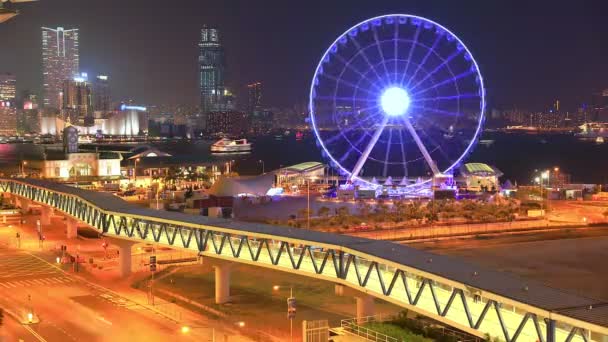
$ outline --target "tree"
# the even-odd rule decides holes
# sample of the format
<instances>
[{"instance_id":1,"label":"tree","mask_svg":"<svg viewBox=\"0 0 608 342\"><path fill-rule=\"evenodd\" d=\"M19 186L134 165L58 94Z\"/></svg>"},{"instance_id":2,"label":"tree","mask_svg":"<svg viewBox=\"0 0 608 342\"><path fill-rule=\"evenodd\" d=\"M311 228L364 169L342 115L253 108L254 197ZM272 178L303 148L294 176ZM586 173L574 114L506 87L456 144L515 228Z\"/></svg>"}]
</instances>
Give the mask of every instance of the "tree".
<instances>
[{"instance_id":1,"label":"tree","mask_svg":"<svg viewBox=\"0 0 608 342\"><path fill-rule=\"evenodd\" d=\"M417 201L407 205L406 216L406 220L415 220L420 224L421 224L423 219L424 219L424 212L422 209L420 202Z\"/></svg>"},{"instance_id":2,"label":"tree","mask_svg":"<svg viewBox=\"0 0 608 342\"><path fill-rule=\"evenodd\" d=\"M319 208L317 212L318 216L325 218L327 218L328 217L330 213L330 209L328 207L324 206L323 206Z\"/></svg>"},{"instance_id":3,"label":"tree","mask_svg":"<svg viewBox=\"0 0 608 342\"><path fill-rule=\"evenodd\" d=\"M364 219L368 217L371 212L371 205L365 201L361 201L358 203L358 207L359 215Z\"/></svg>"},{"instance_id":4,"label":"tree","mask_svg":"<svg viewBox=\"0 0 608 342\"><path fill-rule=\"evenodd\" d=\"M424 212L424 216L426 219L428 223L432 224L438 220L438 216L437 211L435 205L436 205L434 200L430 200L432 201L428 203Z\"/></svg>"},{"instance_id":5,"label":"tree","mask_svg":"<svg viewBox=\"0 0 608 342\"><path fill-rule=\"evenodd\" d=\"M406 220L407 204L403 201L395 201L392 208L391 215L392 220L396 223L398 223L402 222Z\"/></svg>"},{"instance_id":6,"label":"tree","mask_svg":"<svg viewBox=\"0 0 608 342\"><path fill-rule=\"evenodd\" d=\"M344 223L349 214L349 212L348 207L344 206L342 206L336 209L337 218L339 223Z\"/></svg>"},{"instance_id":7,"label":"tree","mask_svg":"<svg viewBox=\"0 0 608 342\"><path fill-rule=\"evenodd\" d=\"M379 216L379 221L383 221L387 219L387 215L389 211L389 208L387 204L383 202L378 202L378 203L375 209L375 213Z\"/></svg>"},{"instance_id":8,"label":"tree","mask_svg":"<svg viewBox=\"0 0 608 342\"><path fill-rule=\"evenodd\" d=\"M303 208L298 210L297 215L299 219L303 219L308 217L309 211L307 208Z\"/></svg>"}]
</instances>

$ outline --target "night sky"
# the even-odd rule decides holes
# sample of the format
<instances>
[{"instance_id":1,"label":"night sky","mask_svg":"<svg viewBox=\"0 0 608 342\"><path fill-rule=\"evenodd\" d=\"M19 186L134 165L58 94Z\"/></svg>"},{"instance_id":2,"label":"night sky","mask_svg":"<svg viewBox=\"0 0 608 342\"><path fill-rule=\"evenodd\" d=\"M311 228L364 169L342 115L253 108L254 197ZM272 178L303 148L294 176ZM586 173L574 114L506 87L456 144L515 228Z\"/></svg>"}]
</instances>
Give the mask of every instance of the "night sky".
<instances>
[{"instance_id":1,"label":"night sky","mask_svg":"<svg viewBox=\"0 0 608 342\"><path fill-rule=\"evenodd\" d=\"M30 89L39 92L41 88L41 26L80 29L80 69L90 74L103 73L111 77L114 100L130 98L141 104L194 104L198 103L197 64L200 28L205 24L219 27L222 32L227 60L227 85L241 94L246 83L256 81L264 82L264 101L266 105L287 106L306 101L309 84L318 60L335 38L357 22L378 15L390 13L406 13L424 16L445 26L457 34L474 54L485 77L490 107L539 109L548 107L556 98L568 109L589 100L591 92L608 87L608 1L563 1L563 5L550 1L380 1L338 1L330 0L284 1L128 0L42 0L37 3L19 5L22 14L0 26L0 72L11 72L17 75L19 89Z\"/></svg>"}]
</instances>

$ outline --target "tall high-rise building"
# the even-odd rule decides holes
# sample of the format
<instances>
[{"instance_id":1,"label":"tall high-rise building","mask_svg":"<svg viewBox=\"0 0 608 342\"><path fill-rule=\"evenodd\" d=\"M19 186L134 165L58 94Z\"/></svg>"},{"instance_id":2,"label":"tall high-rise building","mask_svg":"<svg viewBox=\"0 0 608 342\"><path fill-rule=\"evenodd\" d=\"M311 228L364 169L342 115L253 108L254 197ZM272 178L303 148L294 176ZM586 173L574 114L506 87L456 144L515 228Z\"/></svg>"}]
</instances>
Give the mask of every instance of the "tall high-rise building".
<instances>
[{"instance_id":1,"label":"tall high-rise building","mask_svg":"<svg viewBox=\"0 0 608 342\"><path fill-rule=\"evenodd\" d=\"M222 46L218 29L205 26L201 30L201 38L199 44L200 51L199 60L199 69L200 101L201 112L203 115L203 128L206 124L206 113L211 111L220 109L224 101L225 87L224 80L225 64L224 51Z\"/></svg>"},{"instance_id":2,"label":"tall high-rise building","mask_svg":"<svg viewBox=\"0 0 608 342\"><path fill-rule=\"evenodd\" d=\"M61 108L61 100L60 98L64 82L79 74L79 38L78 29L71 29L67 30L61 27L55 29L42 27L42 46L43 68L43 90L44 88L43 103L44 107L59 109Z\"/></svg>"},{"instance_id":3,"label":"tall high-rise building","mask_svg":"<svg viewBox=\"0 0 608 342\"><path fill-rule=\"evenodd\" d=\"M78 123L83 124L86 126L92 126L94 123L93 114L91 86L84 77L76 77L72 79L66 80L65 79L62 94L62 110L64 113L64 117L73 123Z\"/></svg>"},{"instance_id":4,"label":"tall high-rise building","mask_svg":"<svg viewBox=\"0 0 608 342\"><path fill-rule=\"evenodd\" d=\"M248 95L248 100L247 109L248 113L253 113L256 109L260 109L262 102L262 82L256 82L247 85Z\"/></svg>"},{"instance_id":5,"label":"tall high-rise building","mask_svg":"<svg viewBox=\"0 0 608 342\"><path fill-rule=\"evenodd\" d=\"M93 107L94 111L99 111L105 114L111 110L111 102L109 82L108 76L104 75L98 75L93 81Z\"/></svg>"},{"instance_id":6,"label":"tall high-rise building","mask_svg":"<svg viewBox=\"0 0 608 342\"><path fill-rule=\"evenodd\" d=\"M16 97L16 79L14 75L10 73L0 73L0 101L14 102Z\"/></svg>"}]
</instances>

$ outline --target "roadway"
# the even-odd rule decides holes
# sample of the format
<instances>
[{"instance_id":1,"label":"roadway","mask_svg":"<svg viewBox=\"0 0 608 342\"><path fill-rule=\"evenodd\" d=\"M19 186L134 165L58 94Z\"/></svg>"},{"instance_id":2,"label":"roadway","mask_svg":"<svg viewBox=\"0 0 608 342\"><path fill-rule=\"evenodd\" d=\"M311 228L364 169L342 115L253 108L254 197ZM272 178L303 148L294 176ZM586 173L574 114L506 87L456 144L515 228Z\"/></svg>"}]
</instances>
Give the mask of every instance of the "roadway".
<instances>
[{"instance_id":1,"label":"roadway","mask_svg":"<svg viewBox=\"0 0 608 342\"><path fill-rule=\"evenodd\" d=\"M101 253L98 239L65 241L64 222L54 217L52 225L45 228L44 233L47 240L41 248L36 238L36 215L24 215L24 225L15 220L0 225L0 308L4 308L12 314L5 312L4 326L0 328L0 341L111 341L163 341L167 340L190 341L211 341L214 328L216 336L229 336L229 341L250 341L231 329L227 329L200 315L193 315L181 310L179 322L175 312L163 307L161 299L156 302L162 306L151 307L146 304L145 294L126 285L109 275L116 272L110 268L106 274L93 275L83 270L75 274L68 265L58 265L53 262L57 254L56 247L65 243L72 254L76 248L82 252L81 256ZM21 324L27 320L27 312L34 312L34 324ZM179 332L183 325L192 327L187 335ZM20 243L14 238L17 231L21 236ZM165 312L165 317L157 311Z\"/></svg>"},{"instance_id":2,"label":"roadway","mask_svg":"<svg viewBox=\"0 0 608 342\"><path fill-rule=\"evenodd\" d=\"M158 316L141 306L102 290L62 272L45 261L25 252L11 250L0 247L0 267L3 271L0 277L0 304L26 321L28 312L34 312L34 323L27 326L44 340L51 341L103 341L114 340L143 341L166 340L174 338L178 328L176 324ZM8 341L17 341L28 335L32 339L34 335L19 328L18 324L11 319L6 330ZM196 340L190 336L183 336L184 340Z\"/></svg>"}]
</instances>

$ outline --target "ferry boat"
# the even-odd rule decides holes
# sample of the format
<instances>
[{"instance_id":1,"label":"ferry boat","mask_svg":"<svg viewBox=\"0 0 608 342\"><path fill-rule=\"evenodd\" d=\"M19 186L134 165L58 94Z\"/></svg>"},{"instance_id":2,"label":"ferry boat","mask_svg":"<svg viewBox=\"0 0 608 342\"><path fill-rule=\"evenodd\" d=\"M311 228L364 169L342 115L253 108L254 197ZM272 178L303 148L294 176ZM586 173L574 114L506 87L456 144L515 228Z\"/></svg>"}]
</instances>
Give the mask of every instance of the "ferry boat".
<instances>
[{"instance_id":1,"label":"ferry boat","mask_svg":"<svg viewBox=\"0 0 608 342\"><path fill-rule=\"evenodd\" d=\"M250 152L252 149L252 144L247 141L247 139L240 139L234 140L226 138L223 138L211 145L211 152L223 153L242 152Z\"/></svg>"}]
</instances>

